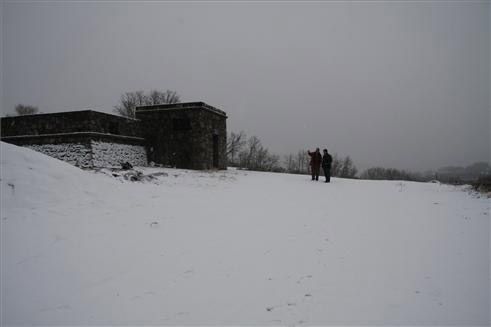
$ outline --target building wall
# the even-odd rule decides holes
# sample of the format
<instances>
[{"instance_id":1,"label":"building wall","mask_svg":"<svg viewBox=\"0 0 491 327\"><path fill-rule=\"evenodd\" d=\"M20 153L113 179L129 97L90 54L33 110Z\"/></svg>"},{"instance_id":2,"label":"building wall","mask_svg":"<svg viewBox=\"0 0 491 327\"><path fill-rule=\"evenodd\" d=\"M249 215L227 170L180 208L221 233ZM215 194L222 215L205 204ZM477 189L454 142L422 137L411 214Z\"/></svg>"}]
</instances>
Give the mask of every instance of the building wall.
<instances>
[{"instance_id":1,"label":"building wall","mask_svg":"<svg viewBox=\"0 0 491 327\"><path fill-rule=\"evenodd\" d=\"M10 117L5 117L1 119L1 133L2 137L12 136L29 135L62 134L81 132L89 132L140 137L140 126L138 120L118 116L90 110L79 111L55 113L30 115Z\"/></svg>"},{"instance_id":2,"label":"building wall","mask_svg":"<svg viewBox=\"0 0 491 327\"><path fill-rule=\"evenodd\" d=\"M202 117L200 120L200 135L197 141L201 146L200 150L197 154L197 161L202 163L202 169L209 169L213 167L213 151L214 143L213 136L216 135L218 143L218 169L227 169L227 162L226 147L227 141L226 120L219 116L206 112L201 112Z\"/></svg>"},{"instance_id":3,"label":"building wall","mask_svg":"<svg viewBox=\"0 0 491 327\"><path fill-rule=\"evenodd\" d=\"M83 168L106 167L121 167L121 162L128 162L135 166L147 166L147 158L145 146L142 138L111 135L95 133L68 133L66 134L32 135L30 136L6 137L1 140L17 145L26 147Z\"/></svg>"},{"instance_id":4,"label":"building wall","mask_svg":"<svg viewBox=\"0 0 491 327\"><path fill-rule=\"evenodd\" d=\"M92 152L90 145L90 143L61 143L57 144L27 144L23 146L28 148L47 155L60 160L67 162L78 167L85 168L89 168L93 167Z\"/></svg>"},{"instance_id":5,"label":"building wall","mask_svg":"<svg viewBox=\"0 0 491 327\"><path fill-rule=\"evenodd\" d=\"M173 111L150 111L136 114L141 121L144 137L147 145L148 161L174 167L194 169L195 167L193 157L199 149L194 141L199 130L199 119L198 112L191 110L177 110Z\"/></svg>"},{"instance_id":6,"label":"building wall","mask_svg":"<svg viewBox=\"0 0 491 327\"><path fill-rule=\"evenodd\" d=\"M171 105L140 107L136 109L136 117L141 120L142 132L147 145L148 161L179 168L198 169L210 169L215 168L226 169L226 114L220 111L208 110L204 103L190 103L181 105ZM216 133L218 141L218 158L217 167L213 166L213 137Z\"/></svg>"},{"instance_id":7,"label":"building wall","mask_svg":"<svg viewBox=\"0 0 491 327\"><path fill-rule=\"evenodd\" d=\"M136 115L138 119L131 119L89 110L57 113L7 117L1 119L1 133L2 141L30 148L81 167L119 167L122 162L129 162L135 166L147 165L150 161L160 164L181 168L198 169L226 168L226 113L201 102L194 102L141 107L137 108Z\"/></svg>"},{"instance_id":8,"label":"building wall","mask_svg":"<svg viewBox=\"0 0 491 327\"><path fill-rule=\"evenodd\" d=\"M93 167L121 167L121 163L129 162L134 166L147 166L147 156L145 148L143 145L120 144L116 143L97 141L91 141L92 163Z\"/></svg>"}]
</instances>

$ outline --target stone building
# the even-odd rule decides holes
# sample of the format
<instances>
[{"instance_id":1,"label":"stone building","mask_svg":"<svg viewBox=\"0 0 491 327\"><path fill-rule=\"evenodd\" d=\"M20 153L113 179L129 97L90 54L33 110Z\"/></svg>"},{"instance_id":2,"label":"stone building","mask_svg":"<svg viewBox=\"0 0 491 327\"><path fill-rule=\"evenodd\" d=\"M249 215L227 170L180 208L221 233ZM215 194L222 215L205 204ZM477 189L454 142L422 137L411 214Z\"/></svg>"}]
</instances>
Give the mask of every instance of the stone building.
<instances>
[{"instance_id":1,"label":"stone building","mask_svg":"<svg viewBox=\"0 0 491 327\"><path fill-rule=\"evenodd\" d=\"M137 165L146 165L147 161L144 140L141 136L140 122L136 120L90 110L9 117L1 118L1 141L30 148L56 158L84 168L95 167L107 167L120 166L121 162L131 162Z\"/></svg>"},{"instance_id":2,"label":"stone building","mask_svg":"<svg viewBox=\"0 0 491 327\"><path fill-rule=\"evenodd\" d=\"M226 169L226 113L202 102L159 105L136 107L136 118L141 121L141 129L146 142L149 162L154 162L166 165L192 169Z\"/></svg>"},{"instance_id":3,"label":"stone building","mask_svg":"<svg viewBox=\"0 0 491 327\"><path fill-rule=\"evenodd\" d=\"M167 105L146 106L137 108L136 119L122 117L90 110L9 117L1 118L1 141L27 147L83 168L110 167L120 167L121 163L128 162L135 166L144 166L151 162L157 164L179 168L202 169L226 169L226 113L201 102Z\"/></svg>"}]
</instances>

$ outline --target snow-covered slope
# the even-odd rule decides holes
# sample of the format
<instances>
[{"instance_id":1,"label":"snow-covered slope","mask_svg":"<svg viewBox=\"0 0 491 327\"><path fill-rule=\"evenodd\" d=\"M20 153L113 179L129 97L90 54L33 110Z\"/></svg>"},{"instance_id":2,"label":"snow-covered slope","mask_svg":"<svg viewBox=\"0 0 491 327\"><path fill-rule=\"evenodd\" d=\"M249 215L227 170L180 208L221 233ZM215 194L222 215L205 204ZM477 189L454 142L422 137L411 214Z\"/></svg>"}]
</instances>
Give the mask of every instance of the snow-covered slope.
<instances>
[{"instance_id":1,"label":"snow-covered slope","mask_svg":"<svg viewBox=\"0 0 491 327\"><path fill-rule=\"evenodd\" d=\"M490 242L489 199L469 194L464 188L434 184L345 180L334 178L331 184L312 182L305 176L238 171L204 172L146 168L145 173L163 171L167 173L148 183L122 181L105 174L84 171L33 151L1 143L1 259L2 325L41 324L45 325L194 324L405 324L475 325L489 324L490 260Z\"/></svg>"}]
</instances>

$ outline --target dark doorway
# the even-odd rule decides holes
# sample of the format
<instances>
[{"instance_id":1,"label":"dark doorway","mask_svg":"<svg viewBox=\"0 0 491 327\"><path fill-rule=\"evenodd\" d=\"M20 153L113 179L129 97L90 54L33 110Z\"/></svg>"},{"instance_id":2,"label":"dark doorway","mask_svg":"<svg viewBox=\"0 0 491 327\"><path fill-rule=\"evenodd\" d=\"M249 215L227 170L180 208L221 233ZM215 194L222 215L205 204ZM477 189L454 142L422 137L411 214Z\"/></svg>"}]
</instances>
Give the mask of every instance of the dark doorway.
<instances>
[{"instance_id":1,"label":"dark doorway","mask_svg":"<svg viewBox=\"0 0 491 327\"><path fill-rule=\"evenodd\" d=\"M218 157L218 135L214 134L213 137L213 168L219 168Z\"/></svg>"}]
</instances>

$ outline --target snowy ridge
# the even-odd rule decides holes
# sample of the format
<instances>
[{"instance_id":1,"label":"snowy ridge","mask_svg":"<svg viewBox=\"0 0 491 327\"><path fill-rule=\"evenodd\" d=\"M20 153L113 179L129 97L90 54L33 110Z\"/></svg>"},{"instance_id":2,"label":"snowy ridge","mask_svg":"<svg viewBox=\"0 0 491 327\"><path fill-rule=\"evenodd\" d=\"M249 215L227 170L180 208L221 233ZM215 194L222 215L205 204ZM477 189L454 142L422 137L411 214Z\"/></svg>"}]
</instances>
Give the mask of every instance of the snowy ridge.
<instances>
[{"instance_id":1,"label":"snowy ridge","mask_svg":"<svg viewBox=\"0 0 491 327\"><path fill-rule=\"evenodd\" d=\"M307 176L238 171L209 172L137 167L144 174L158 174L156 179L146 183L132 182L113 176L109 170L85 171L31 150L1 143L1 231L2 325L40 324L47 325L170 325L311 325L315 324L396 325L489 325L489 263L490 199L469 194L463 188L437 184L333 179L333 183L311 182Z\"/></svg>"}]
</instances>

